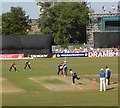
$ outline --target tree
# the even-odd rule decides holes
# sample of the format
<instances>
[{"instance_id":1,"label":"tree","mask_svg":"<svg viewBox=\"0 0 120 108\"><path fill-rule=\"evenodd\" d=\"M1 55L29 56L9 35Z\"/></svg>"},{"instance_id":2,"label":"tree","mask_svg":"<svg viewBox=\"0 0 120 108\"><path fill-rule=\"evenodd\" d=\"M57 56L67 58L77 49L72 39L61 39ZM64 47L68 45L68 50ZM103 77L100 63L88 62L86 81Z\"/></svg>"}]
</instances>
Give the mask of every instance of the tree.
<instances>
[{"instance_id":1,"label":"tree","mask_svg":"<svg viewBox=\"0 0 120 108\"><path fill-rule=\"evenodd\" d=\"M30 20L28 15L27 17L26 14L24 10L20 7L11 7L11 8L10 12L4 13L2 15L2 34L5 35L24 35L28 33L27 30L28 30L32 27L30 25L31 21L31 18Z\"/></svg>"},{"instance_id":2,"label":"tree","mask_svg":"<svg viewBox=\"0 0 120 108\"><path fill-rule=\"evenodd\" d=\"M82 43L86 42L86 25L88 22L89 17L88 16L89 8L88 10L87 6L85 2L60 2L50 8L46 11L44 11L42 15L39 19L38 24L39 22L39 27L42 33L45 34L51 34L54 40L54 43L57 44L63 44L74 43L79 42L77 43Z\"/></svg>"},{"instance_id":3,"label":"tree","mask_svg":"<svg viewBox=\"0 0 120 108\"><path fill-rule=\"evenodd\" d=\"M42 12L46 9L50 7L51 6L51 2L37 2L37 4L40 8L40 10L38 11Z\"/></svg>"}]
</instances>

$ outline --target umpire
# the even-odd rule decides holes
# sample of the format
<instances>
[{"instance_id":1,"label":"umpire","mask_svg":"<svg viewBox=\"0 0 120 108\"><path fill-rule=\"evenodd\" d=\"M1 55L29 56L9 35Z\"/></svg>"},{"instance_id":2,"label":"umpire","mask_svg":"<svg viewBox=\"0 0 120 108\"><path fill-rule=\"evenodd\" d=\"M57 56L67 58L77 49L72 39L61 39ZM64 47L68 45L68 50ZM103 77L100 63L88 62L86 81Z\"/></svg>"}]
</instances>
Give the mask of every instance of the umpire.
<instances>
[{"instance_id":1,"label":"umpire","mask_svg":"<svg viewBox=\"0 0 120 108\"><path fill-rule=\"evenodd\" d=\"M29 69L31 69L30 62L28 59L25 63L24 69L26 69L27 65Z\"/></svg>"}]
</instances>

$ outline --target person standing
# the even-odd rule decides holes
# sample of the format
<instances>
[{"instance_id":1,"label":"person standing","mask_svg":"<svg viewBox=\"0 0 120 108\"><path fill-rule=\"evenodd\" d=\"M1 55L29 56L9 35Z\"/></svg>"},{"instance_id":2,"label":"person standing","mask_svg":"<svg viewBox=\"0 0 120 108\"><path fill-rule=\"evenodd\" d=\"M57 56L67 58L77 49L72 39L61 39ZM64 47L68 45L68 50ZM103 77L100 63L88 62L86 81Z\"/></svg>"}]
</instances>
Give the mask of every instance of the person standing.
<instances>
[{"instance_id":1,"label":"person standing","mask_svg":"<svg viewBox=\"0 0 120 108\"><path fill-rule=\"evenodd\" d=\"M67 75L68 70L67 63L68 62L64 61L63 66L63 74L65 78Z\"/></svg>"},{"instance_id":2,"label":"person standing","mask_svg":"<svg viewBox=\"0 0 120 108\"><path fill-rule=\"evenodd\" d=\"M110 81L111 73L112 72L107 65L106 67L105 65L106 71L106 85L110 85Z\"/></svg>"},{"instance_id":3,"label":"person standing","mask_svg":"<svg viewBox=\"0 0 120 108\"><path fill-rule=\"evenodd\" d=\"M101 70L100 68L100 74L99 72L100 80L100 90L101 92L103 88L104 91L106 91L105 82L105 73L102 68Z\"/></svg>"},{"instance_id":4,"label":"person standing","mask_svg":"<svg viewBox=\"0 0 120 108\"><path fill-rule=\"evenodd\" d=\"M16 63L12 63L10 67L8 72L11 72L12 68L16 71L14 72L17 72L17 68L15 64Z\"/></svg>"},{"instance_id":5,"label":"person standing","mask_svg":"<svg viewBox=\"0 0 120 108\"><path fill-rule=\"evenodd\" d=\"M28 65L29 69L31 69L30 62L28 59L25 63L25 64L24 68L25 70Z\"/></svg>"}]
</instances>

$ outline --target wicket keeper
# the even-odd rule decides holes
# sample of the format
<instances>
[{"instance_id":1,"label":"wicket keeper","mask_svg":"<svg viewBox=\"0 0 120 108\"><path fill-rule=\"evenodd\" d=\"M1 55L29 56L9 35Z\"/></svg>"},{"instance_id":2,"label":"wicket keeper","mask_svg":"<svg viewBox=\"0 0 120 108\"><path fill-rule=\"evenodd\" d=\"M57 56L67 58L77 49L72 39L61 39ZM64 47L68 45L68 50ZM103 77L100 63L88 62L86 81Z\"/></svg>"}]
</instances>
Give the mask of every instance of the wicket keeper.
<instances>
[{"instance_id":1,"label":"wicket keeper","mask_svg":"<svg viewBox=\"0 0 120 108\"><path fill-rule=\"evenodd\" d=\"M62 73L63 68L63 63L60 63L58 66L58 70L57 74L58 76L61 71Z\"/></svg>"}]
</instances>

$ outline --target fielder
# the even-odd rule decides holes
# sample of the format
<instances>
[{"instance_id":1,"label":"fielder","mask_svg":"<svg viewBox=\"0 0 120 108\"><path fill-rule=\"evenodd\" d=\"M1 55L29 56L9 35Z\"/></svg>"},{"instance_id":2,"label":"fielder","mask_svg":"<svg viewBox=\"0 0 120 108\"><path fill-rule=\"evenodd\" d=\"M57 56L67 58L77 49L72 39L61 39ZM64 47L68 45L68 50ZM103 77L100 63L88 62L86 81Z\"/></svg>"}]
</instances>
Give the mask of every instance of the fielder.
<instances>
[{"instance_id":1,"label":"fielder","mask_svg":"<svg viewBox=\"0 0 120 108\"><path fill-rule=\"evenodd\" d=\"M73 76L73 71L74 70L70 69L69 74L71 76Z\"/></svg>"},{"instance_id":2,"label":"fielder","mask_svg":"<svg viewBox=\"0 0 120 108\"><path fill-rule=\"evenodd\" d=\"M12 63L10 67L8 72L11 72L12 69L16 70L14 71L17 72L17 68L15 64L16 63Z\"/></svg>"},{"instance_id":3,"label":"fielder","mask_svg":"<svg viewBox=\"0 0 120 108\"><path fill-rule=\"evenodd\" d=\"M27 65L28 67L31 71L30 61L28 59L25 63L24 69L26 69Z\"/></svg>"}]
</instances>

